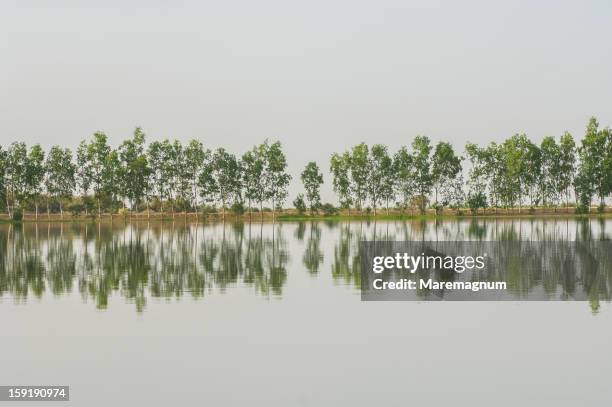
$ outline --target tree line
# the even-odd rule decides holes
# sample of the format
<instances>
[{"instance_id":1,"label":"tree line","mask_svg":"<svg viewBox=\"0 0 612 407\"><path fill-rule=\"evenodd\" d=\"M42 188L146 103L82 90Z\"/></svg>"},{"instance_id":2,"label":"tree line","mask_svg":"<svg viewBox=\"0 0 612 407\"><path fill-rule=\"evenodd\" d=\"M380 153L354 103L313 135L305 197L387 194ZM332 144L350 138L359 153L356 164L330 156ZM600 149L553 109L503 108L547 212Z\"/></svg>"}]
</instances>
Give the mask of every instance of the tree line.
<instances>
[{"instance_id":1,"label":"tree line","mask_svg":"<svg viewBox=\"0 0 612 407\"><path fill-rule=\"evenodd\" d=\"M95 211L99 217L104 212L113 212L123 209L140 210L144 204L148 213L151 209L159 211L170 210L174 217L175 211L196 211L210 203L219 203L225 217L225 209L230 203L235 211L242 211L246 202L251 212L255 203L262 211L264 203L271 203L272 211L282 205L287 196L287 190L291 177L287 172L287 160L279 142L270 143L266 141L238 157L221 147L213 151L204 148L199 140L191 140L185 145L176 140L153 141L147 147L142 129L136 128L132 137L115 149L109 145L107 136L101 132L95 133L91 139L82 141L74 154L70 149L54 145L46 155L38 143L28 149L24 142L13 142L5 151L0 145L0 193L9 216L13 218L27 204L33 205L37 219L41 206L46 206L47 213L51 212L54 203L63 217L64 203L69 202L87 214Z\"/></svg>"},{"instance_id":2,"label":"tree line","mask_svg":"<svg viewBox=\"0 0 612 407\"><path fill-rule=\"evenodd\" d=\"M287 160L280 143L265 141L238 157L222 148L207 150L199 140L191 140L185 145L176 140L154 141L147 145L144 132L137 127L132 137L113 149L109 144L107 136L100 131L80 143L75 152L55 145L46 153L37 143L29 148L22 142L14 142L5 149L0 145L0 188L1 204L12 218L19 217L25 207L32 207L38 217L41 208L63 215L66 204L73 213L82 211L87 214L133 210L184 212L200 212L211 206L219 206L225 218L226 207L237 213L259 211L269 204L273 214L284 206L292 177L287 172ZM595 118L590 118L582 141L577 145L572 135L566 132L558 140L546 136L538 146L524 134L516 134L500 143L492 142L484 147L468 142L462 154L458 154L450 143L442 141L434 145L427 136L415 136L409 147L403 146L392 154L387 146L359 144L344 152L332 154L329 165L333 189L338 197L339 207L349 211L376 211L381 207L398 209L417 208L424 214L429 205L438 213L445 208L469 208L474 212L487 207L504 208L569 205L573 197L578 212L589 211L594 198L599 198L599 208L603 210L606 198L612 193L612 132L609 127L601 128ZM307 211L333 213L336 209L332 204L321 204L320 188L323 183L323 174L315 161L308 163L300 175L304 190L292 203L300 213Z\"/></svg>"},{"instance_id":3,"label":"tree line","mask_svg":"<svg viewBox=\"0 0 612 407\"><path fill-rule=\"evenodd\" d=\"M594 197L599 199L599 210L603 211L606 198L612 194L612 131L609 127L601 128L595 118L590 118L582 141L577 145L572 135L566 132L557 140L553 137L545 137L539 145L533 142L524 134L516 134L500 143L492 142L484 147L468 142L462 155L457 154L450 143L442 141L434 146L428 137L416 136L409 147L402 147L393 155L386 146L378 144L371 146L361 143L342 153L333 153L330 165L334 190L338 196L341 207L372 210L376 213L377 208L383 205L388 209L390 204L401 209L416 206L423 214L429 204L439 213L444 207L457 208L470 208L474 213L483 208L521 208L526 205L533 207L556 207L562 204L569 206L571 197L575 198L576 212L589 212Z\"/></svg>"}]
</instances>

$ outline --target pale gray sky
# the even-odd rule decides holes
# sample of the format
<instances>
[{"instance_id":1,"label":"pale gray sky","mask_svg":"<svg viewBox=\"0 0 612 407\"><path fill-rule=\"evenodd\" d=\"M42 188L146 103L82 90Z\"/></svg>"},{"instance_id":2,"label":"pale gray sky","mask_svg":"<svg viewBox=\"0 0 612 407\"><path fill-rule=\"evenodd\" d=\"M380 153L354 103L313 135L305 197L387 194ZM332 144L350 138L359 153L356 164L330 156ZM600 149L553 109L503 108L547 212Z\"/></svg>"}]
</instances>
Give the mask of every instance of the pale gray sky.
<instances>
[{"instance_id":1,"label":"pale gray sky","mask_svg":"<svg viewBox=\"0 0 612 407\"><path fill-rule=\"evenodd\" d=\"M449 140L462 151L466 141L485 143L525 131L534 140L568 130L580 138L589 116L596 115L604 126L612 124L612 2L608 1L372 1L285 1L109 1L101 2L0 0L0 145L17 140L74 147L97 130L105 131L115 146L137 126L142 126L150 139L201 139L208 148L222 146L239 153L267 138L280 140L285 147L294 179L289 202L302 187L296 177L308 160L316 160L326 171L325 201L334 199L327 174L329 155L360 142L388 144L393 151L419 133L436 140Z\"/></svg>"}]
</instances>

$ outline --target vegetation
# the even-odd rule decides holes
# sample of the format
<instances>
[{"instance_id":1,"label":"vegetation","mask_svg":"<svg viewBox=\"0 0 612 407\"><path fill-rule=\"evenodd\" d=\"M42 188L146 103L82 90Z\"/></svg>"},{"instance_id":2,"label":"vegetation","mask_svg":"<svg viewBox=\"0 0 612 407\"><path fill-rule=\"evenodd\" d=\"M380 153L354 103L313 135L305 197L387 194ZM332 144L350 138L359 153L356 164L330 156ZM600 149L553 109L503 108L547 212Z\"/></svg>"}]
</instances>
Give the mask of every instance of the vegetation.
<instances>
[{"instance_id":1,"label":"vegetation","mask_svg":"<svg viewBox=\"0 0 612 407\"><path fill-rule=\"evenodd\" d=\"M385 145L360 143L344 152L332 154L330 162L331 184L338 198L338 209L331 204L322 205L320 191L323 175L317 162L309 162L299 176L305 191L292 202L300 215L309 209L311 216L320 211L325 215L338 214L340 209L376 215L381 207L404 211L409 208L425 213L427 208L433 208L438 215L447 207L461 213L461 208L469 208L474 215L484 208L518 208L519 214L526 205L531 213L536 208L556 208L575 204L577 213L589 213L595 199L603 212L608 197L612 194L612 129L601 127L593 117L587 124L584 137L578 144L568 132L557 139L546 136L538 146L524 134L515 134L502 142L481 146L468 143L460 156L449 142L432 143L427 136L416 136L408 146L402 146L393 154ZM121 212L129 216L134 212L170 212L174 219L176 212L208 213L218 208L224 219L227 207L235 214L259 212L271 212L273 219L286 200L291 177L287 171L287 160L280 143L265 141L238 157L222 148L207 150L199 140L192 140L185 145L175 140L155 141L147 145L145 133L136 127L133 136L114 148L110 146L106 134L99 132L81 142L74 155L70 149L54 146L46 154L38 143L28 148L22 141L0 148L0 206L11 219L17 219L25 211L33 211L38 219L40 206L63 217L65 207L73 214L98 215Z\"/></svg>"}]
</instances>

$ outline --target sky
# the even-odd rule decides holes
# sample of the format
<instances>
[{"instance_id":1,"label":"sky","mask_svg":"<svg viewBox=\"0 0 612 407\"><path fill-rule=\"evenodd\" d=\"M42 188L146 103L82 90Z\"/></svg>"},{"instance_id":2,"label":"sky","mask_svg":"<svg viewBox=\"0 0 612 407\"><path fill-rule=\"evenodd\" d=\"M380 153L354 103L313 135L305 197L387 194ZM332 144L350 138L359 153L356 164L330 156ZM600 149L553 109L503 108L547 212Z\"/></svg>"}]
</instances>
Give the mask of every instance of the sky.
<instances>
[{"instance_id":1,"label":"sky","mask_svg":"<svg viewBox=\"0 0 612 407\"><path fill-rule=\"evenodd\" d=\"M335 201L328 172L330 155L362 142L387 144L393 153L400 145L408 145L416 134L428 135L433 141L450 141L461 153L466 142L485 144L523 132L538 143L545 135L559 136L566 130L581 139L588 119L595 115L603 126L612 124L612 1L423 1L361 0L159 1L63 1L0 0L0 146L15 141L74 147L97 131L105 131L114 147L141 125L149 141L173 138L185 141L196 137L208 148L222 147L239 154L267 138L282 142L293 178L289 202L302 190L298 175L308 161L316 160L325 172L324 201Z\"/></svg>"}]
</instances>

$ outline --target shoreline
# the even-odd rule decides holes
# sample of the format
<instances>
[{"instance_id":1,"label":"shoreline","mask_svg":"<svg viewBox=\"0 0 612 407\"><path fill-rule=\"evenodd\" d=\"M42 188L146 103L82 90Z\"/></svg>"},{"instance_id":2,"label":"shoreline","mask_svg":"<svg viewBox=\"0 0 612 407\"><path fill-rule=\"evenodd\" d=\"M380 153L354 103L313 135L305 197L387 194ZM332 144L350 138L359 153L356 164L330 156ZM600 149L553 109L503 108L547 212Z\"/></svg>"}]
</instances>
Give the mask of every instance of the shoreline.
<instances>
[{"instance_id":1,"label":"shoreline","mask_svg":"<svg viewBox=\"0 0 612 407\"><path fill-rule=\"evenodd\" d=\"M137 213L130 215L103 213L102 217L64 214L63 218L58 214L39 214L37 220L34 213L26 212L22 221L16 221L9 219L6 213L0 215L0 224L37 223L109 223L120 222L127 223L138 222L209 223L214 224L226 222L231 223L263 223L286 222L325 221L390 221L394 220L417 221L492 219L581 219L608 218L612 217L612 208L606 208L603 212L599 212L595 209L588 213L575 213L575 207L568 207L555 210L539 208L533 210L523 209L519 213L518 208L510 209L489 209L483 213L472 214L468 211L446 211L437 215L434 210L428 210L426 214L412 213L403 213L396 211L389 213L380 213L375 215L371 213L343 213L331 215L317 214L300 214L293 210L286 210L273 216L271 212L265 212L263 216L259 213L253 213L252 218L248 213L240 215L230 214L223 215L215 213L205 215L193 213L177 213L173 215L169 213L153 213L149 216L145 213Z\"/></svg>"}]
</instances>

